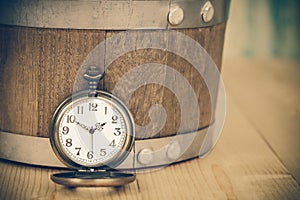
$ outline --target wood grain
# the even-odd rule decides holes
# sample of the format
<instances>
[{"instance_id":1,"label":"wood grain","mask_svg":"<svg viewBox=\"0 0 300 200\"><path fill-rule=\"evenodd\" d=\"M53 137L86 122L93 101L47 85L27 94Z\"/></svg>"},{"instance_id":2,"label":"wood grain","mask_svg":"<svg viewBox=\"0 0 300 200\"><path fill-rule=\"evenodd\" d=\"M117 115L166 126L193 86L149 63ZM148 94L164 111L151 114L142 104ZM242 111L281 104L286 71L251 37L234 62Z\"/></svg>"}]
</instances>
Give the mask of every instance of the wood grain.
<instances>
[{"instance_id":1,"label":"wood grain","mask_svg":"<svg viewBox=\"0 0 300 200\"><path fill-rule=\"evenodd\" d=\"M39 82L38 77L39 64L34 62L39 53L38 49L30 47L39 44L38 33L32 33L27 29L18 28L12 29L8 28L0 33L1 40L0 44L1 48L0 85L1 102L0 107L0 126L2 130L12 131L18 133L36 134L38 131L38 104L37 100L38 96L38 92L37 83Z\"/></svg>"},{"instance_id":2,"label":"wood grain","mask_svg":"<svg viewBox=\"0 0 300 200\"><path fill-rule=\"evenodd\" d=\"M111 91L122 75L133 68L145 63L155 63L164 64L176 70L189 82L198 98L198 102L200 109L200 116L199 127L203 127L209 125L212 117L210 96L206 85L202 77L192 65L183 58L172 53L156 49L144 49L130 52L122 56L112 63L106 74L105 81L105 89ZM171 135L176 133L180 124L180 106L177 97L168 89L159 85L151 84L142 87L135 91L130 102L130 109L137 124L143 126L149 123L150 119L148 113L150 107L155 104L161 104L166 109L167 115L167 122L162 130L156 135L153 137L161 137ZM217 26L209 28L193 29L184 29L179 31L195 40L203 46L219 68L221 70L222 53L225 30L226 24L222 24ZM173 85L179 88L181 83L177 82L177 77L173 77L165 72L161 72L166 79L173 80ZM107 33L107 38L111 37L115 34L120 33L117 31L111 31ZM170 42L166 36L166 45ZM194 131L189 129L188 129L184 131ZM186 44L177 44L183 46ZM186 49L190 47L182 47ZM152 37L155 37L154 32Z\"/></svg>"},{"instance_id":3,"label":"wood grain","mask_svg":"<svg viewBox=\"0 0 300 200\"><path fill-rule=\"evenodd\" d=\"M1 39L0 44L0 65L0 92L2 98L0 108L0 130L20 134L48 137L48 129L50 120L59 103L72 93L75 77L80 66L90 51L107 38L119 32L113 31L86 30L48 29L32 28L1 25L0 30ZM185 77L193 88L198 98L201 114L198 128L209 125L212 115L210 97L206 86L200 74L184 59L167 52L155 49L145 49L130 52L117 59L107 71L103 85L107 91L111 91L115 84L124 73L140 64L154 62L167 65L175 69ZM140 88L135 92L130 102L130 109L137 124L142 125L149 123L148 111L152 104L162 104L166 110L168 118L164 128L156 135L147 137L158 137L171 135L176 133L180 122L180 108L176 96L169 90L159 85L151 84ZM223 42L226 23L212 27L181 30L184 34L189 36L201 44L213 58L217 65L221 68ZM166 78L174 79L174 84L180 85L176 82L176 78L162 72Z\"/></svg>"},{"instance_id":4,"label":"wood grain","mask_svg":"<svg viewBox=\"0 0 300 200\"><path fill-rule=\"evenodd\" d=\"M67 30L45 29L41 33L42 37L42 41L40 42L42 55L41 58L35 61L40 63L39 74L39 80L37 83L39 88L39 92L37 100L39 107L39 129L38 136L47 137L50 121L55 110L64 99L72 94L75 77L81 64L90 51L99 43L105 39L105 31L94 31L92 30L87 32L83 30Z\"/></svg>"},{"instance_id":5,"label":"wood grain","mask_svg":"<svg viewBox=\"0 0 300 200\"><path fill-rule=\"evenodd\" d=\"M0 129L9 132L21 134L48 137L49 124L52 116L59 103L72 94L74 81L78 69L89 52L99 43L105 39L105 32L92 30L87 32L82 30L44 29L8 26L0 26L1 42L1 58L0 91L1 95L0 116Z\"/></svg>"},{"instance_id":6,"label":"wood grain","mask_svg":"<svg viewBox=\"0 0 300 200\"><path fill-rule=\"evenodd\" d=\"M300 125L300 79L299 81L300 74L299 61L283 60L278 60L254 62L243 62L243 60L226 61L226 66L225 75L230 74L235 79L229 79L225 82L227 87L231 91L231 95L236 99L237 106L243 111L263 137L268 143L273 150L299 183L300 181L300 131L299 133ZM236 83L240 83L240 87L235 87ZM244 63L240 66L234 63ZM258 85L255 87L252 85Z\"/></svg>"}]
</instances>

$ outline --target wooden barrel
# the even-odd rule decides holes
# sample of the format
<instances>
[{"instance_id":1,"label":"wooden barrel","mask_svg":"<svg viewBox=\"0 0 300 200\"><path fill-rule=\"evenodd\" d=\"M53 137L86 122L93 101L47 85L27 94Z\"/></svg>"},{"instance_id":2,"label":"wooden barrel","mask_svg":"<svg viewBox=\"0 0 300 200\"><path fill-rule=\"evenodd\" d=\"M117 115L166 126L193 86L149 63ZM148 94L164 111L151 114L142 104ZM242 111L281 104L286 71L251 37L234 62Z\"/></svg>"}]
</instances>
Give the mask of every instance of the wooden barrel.
<instances>
[{"instance_id":1,"label":"wooden barrel","mask_svg":"<svg viewBox=\"0 0 300 200\"><path fill-rule=\"evenodd\" d=\"M44 137L48 137L50 120L55 110L62 101L72 94L74 80L81 65L90 52L100 43L118 33L124 31L137 28L154 32L158 29L166 30L174 29L192 38L204 47L215 63L221 70L222 53L228 8L228 1L211 1L213 8L204 8L205 1L184 1L175 3L175 11L170 8L169 1L161 1L130 1L126 2L110 1L101 2L79 1L44 1L34 4L30 1L22 1L22 3L8 2L1 3L0 48L0 92L1 96L0 111L0 130L8 133ZM171 67L179 72L190 84L197 95L201 113L198 125L199 129L210 125L213 114L211 110L211 99L206 85L198 71L186 60L169 52L157 49L139 49L125 54L113 62L106 73L103 85L105 91L112 91L122 74L138 65L145 63L160 63ZM167 88L157 84L148 84L135 91L130 101L129 109L133 115L136 124L143 126L149 123L148 109L155 104L162 104L167 113L167 119L164 128L154 135L148 137L161 137L173 135L177 132L180 122L180 107L176 96ZM171 19L174 14L176 19ZM132 17L128 11L132 11ZM183 45L182 48L189 48ZM183 10L183 16L180 15Z\"/></svg>"}]
</instances>

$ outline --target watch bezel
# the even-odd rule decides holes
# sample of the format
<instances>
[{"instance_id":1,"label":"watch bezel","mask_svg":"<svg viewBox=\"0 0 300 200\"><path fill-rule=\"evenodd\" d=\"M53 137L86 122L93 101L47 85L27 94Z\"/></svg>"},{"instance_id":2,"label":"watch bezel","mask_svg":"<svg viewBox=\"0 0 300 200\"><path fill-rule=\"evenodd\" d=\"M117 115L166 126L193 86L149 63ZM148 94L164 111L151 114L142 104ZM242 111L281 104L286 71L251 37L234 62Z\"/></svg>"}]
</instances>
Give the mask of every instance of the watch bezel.
<instances>
[{"instance_id":1,"label":"watch bezel","mask_svg":"<svg viewBox=\"0 0 300 200\"><path fill-rule=\"evenodd\" d=\"M112 94L101 90L96 90L92 97L99 98L108 102L114 105L118 110L124 118L127 129L126 139L124 144L121 150L116 155L111 158L106 162L98 164L86 166L75 162L65 152L59 140L59 125L62 118L67 109L74 103L86 98L91 98L90 91L82 91L74 94L65 99L57 108L51 120L49 133L51 146L54 151L56 155L62 163L71 168L79 170L91 170L89 169L99 170L108 169L116 167L124 161L130 152L133 146L135 133L134 127L134 123L133 118L130 112L121 100Z\"/></svg>"}]
</instances>

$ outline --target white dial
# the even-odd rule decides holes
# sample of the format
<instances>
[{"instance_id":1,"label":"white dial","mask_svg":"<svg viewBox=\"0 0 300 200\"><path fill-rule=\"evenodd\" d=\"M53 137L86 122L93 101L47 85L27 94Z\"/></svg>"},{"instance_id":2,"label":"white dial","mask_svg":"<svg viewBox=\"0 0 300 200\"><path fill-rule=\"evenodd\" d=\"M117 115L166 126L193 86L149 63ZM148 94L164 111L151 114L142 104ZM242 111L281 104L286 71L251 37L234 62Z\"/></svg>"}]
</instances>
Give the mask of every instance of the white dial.
<instances>
[{"instance_id":1,"label":"white dial","mask_svg":"<svg viewBox=\"0 0 300 200\"><path fill-rule=\"evenodd\" d=\"M56 120L56 126L54 130L55 138L55 145L58 146L58 152L63 155L63 159L66 158L79 166L90 167L98 167L103 165L107 165L112 161L120 157L120 154L128 149L128 137L130 137L132 129L130 122L130 117L121 105L109 98L105 98L100 96L92 97L88 97L86 96L71 102L64 106L62 110L58 113L59 117Z\"/></svg>"}]
</instances>

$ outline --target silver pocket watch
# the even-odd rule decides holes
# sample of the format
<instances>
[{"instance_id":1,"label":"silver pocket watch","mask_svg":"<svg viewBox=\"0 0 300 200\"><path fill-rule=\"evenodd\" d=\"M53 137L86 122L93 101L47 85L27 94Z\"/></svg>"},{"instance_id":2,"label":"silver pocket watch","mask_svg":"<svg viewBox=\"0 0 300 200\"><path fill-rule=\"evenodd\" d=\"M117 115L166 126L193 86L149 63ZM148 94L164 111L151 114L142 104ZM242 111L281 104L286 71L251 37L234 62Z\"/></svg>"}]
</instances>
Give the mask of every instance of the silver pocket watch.
<instances>
[{"instance_id":1,"label":"silver pocket watch","mask_svg":"<svg viewBox=\"0 0 300 200\"><path fill-rule=\"evenodd\" d=\"M122 101L112 94L101 90L97 90L98 82L104 77L96 67L90 67L84 75L89 84L89 90L84 91L74 94L63 101L56 110L52 118L50 128L50 139L51 145L55 153L62 163L76 171L52 174L51 179L56 183L71 187L82 186L120 186L131 182L135 180L135 174L121 172L114 169L126 159L134 145L134 138L135 134L134 127L134 122L129 110L122 102Z\"/></svg>"}]
</instances>

